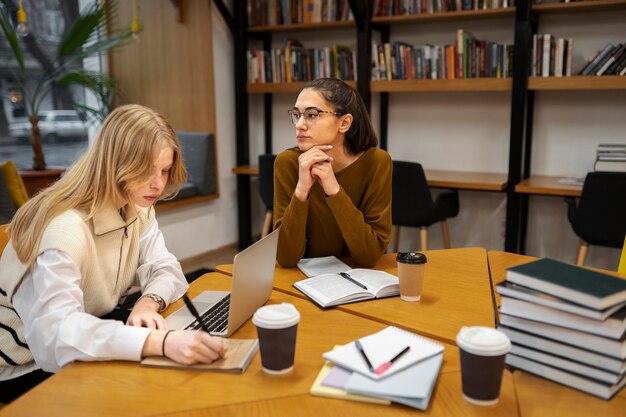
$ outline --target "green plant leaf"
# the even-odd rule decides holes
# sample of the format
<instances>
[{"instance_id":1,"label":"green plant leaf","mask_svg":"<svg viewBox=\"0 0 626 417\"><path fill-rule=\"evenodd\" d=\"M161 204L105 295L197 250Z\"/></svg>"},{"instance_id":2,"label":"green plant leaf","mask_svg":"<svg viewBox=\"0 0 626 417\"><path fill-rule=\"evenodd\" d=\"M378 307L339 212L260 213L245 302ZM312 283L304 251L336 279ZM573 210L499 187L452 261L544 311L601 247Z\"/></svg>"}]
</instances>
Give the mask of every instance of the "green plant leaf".
<instances>
[{"instance_id":1,"label":"green plant leaf","mask_svg":"<svg viewBox=\"0 0 626 417\"><path fill-rule=\"evenodd\" d=\"M70 29L62 39L58 49L59 56L69 56L79 54L84 44L104 21L105 13L105 6L101 6L98 2L94 2L92 5L82 11Z\"/></svg>"},{"instance_id":2,"label":"green plant leaf","mask_svg":"<svg viewBox=\"0 0 626 417\"><path fill-rule=\"evenodd\" d=\"M6 8L0 8L0 25L10 46L17 61L21 72L23 75L25 72L24 61L22 51L13 24L6 13Z\"/></svg>"}]
</instances>

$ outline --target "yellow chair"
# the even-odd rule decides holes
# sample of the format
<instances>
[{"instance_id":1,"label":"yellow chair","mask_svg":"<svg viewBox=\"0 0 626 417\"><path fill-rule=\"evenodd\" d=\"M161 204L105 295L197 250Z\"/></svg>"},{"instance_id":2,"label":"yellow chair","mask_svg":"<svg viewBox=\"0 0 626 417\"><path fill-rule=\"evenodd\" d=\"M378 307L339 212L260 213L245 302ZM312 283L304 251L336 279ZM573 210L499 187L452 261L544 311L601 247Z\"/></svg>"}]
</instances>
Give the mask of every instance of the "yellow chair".
<instances>
[{"instance_id":1,"label":"yellow chair","mask_svg":"<svg viewBox=\"0 0 626 417\"><path fill-rule=\"evenodd\" d=\"M621 274L626 274L626 236L624 236L624 247L622 250L622 256L619 261L619 266L617 267L617 271Z\"/></svg>"},{"instance_id":2,"label":"yellow chair","mask_svg":"<svg viewBox=\"0 0 626 417\"><path fill-rule=\"evenodd\" d=\"M7 224L2 224L4 225L0 225L0 255L1 255L10 238L10 234L7 231L9 225Z\"/></svg>"}]
</instances>

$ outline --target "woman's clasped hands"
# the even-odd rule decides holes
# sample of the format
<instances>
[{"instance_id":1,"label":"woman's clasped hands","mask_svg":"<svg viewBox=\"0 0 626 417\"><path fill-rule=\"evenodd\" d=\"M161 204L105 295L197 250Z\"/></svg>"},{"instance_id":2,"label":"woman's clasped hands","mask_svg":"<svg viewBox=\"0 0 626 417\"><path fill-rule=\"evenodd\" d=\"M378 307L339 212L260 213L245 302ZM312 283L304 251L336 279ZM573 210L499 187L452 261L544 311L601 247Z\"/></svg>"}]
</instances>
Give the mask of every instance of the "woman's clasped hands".
<instances>
[{"instance_id":1,"label":"woman's clasped hands","mask_svg":"<svg viewBox=\"0 0 626 417\"><path fill-rule=\"evenodd\" d=\"M333 158L327 152L334 147L331 145L316 145L304 152L298 157L299 169L299 176L295 191L296 198L305 202L313 185L318 180L327 196L331 196L337 194L340 188L334 173L332 165Z\"/></svg>"}]
</instances>

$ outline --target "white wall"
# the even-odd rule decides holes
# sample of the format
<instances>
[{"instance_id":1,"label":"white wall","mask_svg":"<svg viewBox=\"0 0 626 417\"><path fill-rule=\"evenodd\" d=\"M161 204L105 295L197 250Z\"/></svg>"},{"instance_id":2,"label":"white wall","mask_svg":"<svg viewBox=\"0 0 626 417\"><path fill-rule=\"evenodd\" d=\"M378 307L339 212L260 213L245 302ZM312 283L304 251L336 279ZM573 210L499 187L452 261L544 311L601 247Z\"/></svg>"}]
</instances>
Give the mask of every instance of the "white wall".
<instances>
[{"instance_id":1,"label":"white wall","mask_svg":"<svg viewBox=\"0 0 626 417\"><path fill-rule=\"evenodd\" d=\"M234 243L238 241L236 183L236 176L230 171L236 163L234 98L233 41L230 31L216 8L212 6L213 61L215 68L215 90L217 130L216 135L220 198L211 201L160 213L157 217L168 247L179 259L184 259ZM261 224L260 204L253 198L256 218L253 222L253 234L260 234ZM253 181L253 192L257 192L256 181Z\"/></svg>"},{"instance_id":2,"label":"white wall","mask_svg":"<svg viewBox=\"0 0 626 417\"><path fill-rule=\"evenodd\" d=\"M510 126L510 92L469 93L414 94L390 94L389 151L393 158L421 162L426 168L435 169L499 172L507 172ZM626 112L626 91L608 91L604 92L540 92L536 93L532 173L538 175L582 175L592 169L597 143L626 143L624 116ZM220 198L212 202L159 215L159 220L169 245L177 256L184 258L237 241L236 180L230 170L235 163L235 127L232 56L232 38L219 13L213 8L213 48L215 67L216 100L220 190ZM461 191L461 213L449 222L453 247L481 246L491 250L503 250L506 197L500 193ZM527 253L534 256L547 256L570 262L574 261L578 241L567 221L565 204L560 197L531 196ZM559 36L575 36L576 68L608 42L626 42L626 11L540 18L540 31ZM481 21L426 24L393 27L390 39L400 39L414 44L454 42L457 28L469 29L477 38L505 42L513 42L512 21L488 20ZM273 153L294 145L294 131L285 113L296 100L296 94L275 94L273 98ZM307 48L339 43L354 46L355 40L351 29L343 29L273 35L274 48L281 46L288 37L297 37ZM250 96L250 135L251 163L264 150L262 95ZM616 269L620 250L592 247L588 257L588 265ZM253 233L259 233L262 220L262 207L257 195L256 181L253 181ZM401 237L401 250L419 247L418 231L406 228ZM443 248L440 229L436 225L429 229L430 248ZM378 129L379 94L372 94L372 117L374 125Z\"/></svg>"}]
</instances>

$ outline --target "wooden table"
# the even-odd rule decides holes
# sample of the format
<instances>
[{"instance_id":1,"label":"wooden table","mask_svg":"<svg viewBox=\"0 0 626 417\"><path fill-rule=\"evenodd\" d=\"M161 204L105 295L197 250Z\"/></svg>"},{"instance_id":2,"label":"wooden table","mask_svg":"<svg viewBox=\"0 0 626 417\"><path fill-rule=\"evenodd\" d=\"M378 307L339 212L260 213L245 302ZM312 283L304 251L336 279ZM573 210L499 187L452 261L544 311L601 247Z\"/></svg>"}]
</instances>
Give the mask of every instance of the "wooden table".
<instances>
[{"instance_id":1,"label":"wooden table","mask_svg":"<svg viewBox=\"0 0 626 417\"><path fill-rule=\"evenodd\" d=\"M580 197L582 190L582 185L574 185L562 184L558 181L563 177L553 176L532 176L515 185L515 191L519 193L552 196L559 196Z\"/></svg>"},{"instance_id":2,"label":"wooden table","mask_svg":"<svg viewBox=\"0 0 626 417\"><path fill-rule=\"evenodd\" d=\"M626 416L626 390L623 389L618 393L609 402L546 379L538 377L521 370L515 370L514 375L515 387L517 392L521 416L543 417L564 416ZM507 268L537 259L533 257L497 251L489 251L488 258L494 283L502 282L505 278ZM619 276L619 274L609 271L603 271ZM498 294L498 306L500 298Z\"/></svg>"},{"instance_id":3,"label":"wooden table","mask_svg":"<svg viewBox=\"0 0 626 417\"><path fill-rule=\"evenodd\" d=\"M488 272L486 250L481 248L454 249L425 251L428 261L426 265L424 286L421 302L406 302L397 297L347 304L334 308L336 309L386 324L392 324L438 340L454 344L457 332L464 325L479 325L493 327L495 322ZM295 282L306 278L298 268L277 268L274 281L274 289L302 298L307 297L292 286ZM397 267L394 254L385 254L373 268L386 271L397 276ZM232 265L218 265L216 271L232 275Z\"/></svg>"},{"instance_id":4,"label":"wooden table","mask_svg":"<svg viewBox=\"0 0 626 417\"><path fill-rule=\"evenodd\" d=\"M461 189L483 191L503 191L507 185L507 174L497 173L438 170L425 170L428 185L431 187ZM246 165L232 168L232 172L239 175L259 176L259 170L258 165Z\"/></svg>"},{"instance_id":5,"label":"wooden table","mask_svg":"<svg viewBox=\"0 0 626 417\"><path fill-rule=\"evenodd\" d=\"M398 405L384 406L314 397L307 394L323 363L322 354L337 344L342 344L383 329L384 324L335 309L321 310L306 300L274 290L269 303L291 302L301 312L296 351L295 370L287 375L273 376L262 373L259 354L255 356L246 372L241 375L141 367L138 363L117 361L73 363L0 411L0 416L142 416L265 415L270 416L317 415L359 415L412 416L416 413L415 409ZM483 408L464 402L461 395L459 353L455 345L445 344L443 366L426 415L439 416L461 415L466 416L517 415L517 402L511 374L505 373L501 398L498 406ZM219 273L210 273L193 282L189 291L192 296L206 289L230 289L230 277ZM256 338L255 327L249 320L234 335L238 338ZM183 305L179 300L166 310L166 315Z\"/></svg>"}]
</instances>

